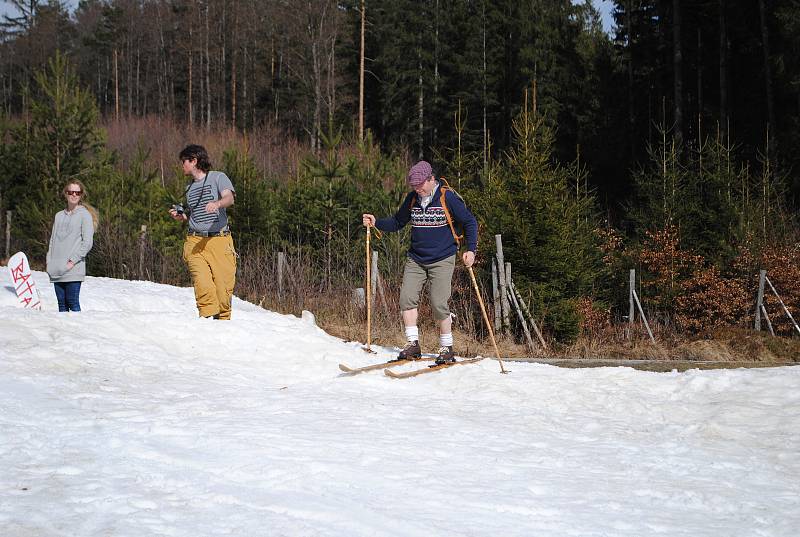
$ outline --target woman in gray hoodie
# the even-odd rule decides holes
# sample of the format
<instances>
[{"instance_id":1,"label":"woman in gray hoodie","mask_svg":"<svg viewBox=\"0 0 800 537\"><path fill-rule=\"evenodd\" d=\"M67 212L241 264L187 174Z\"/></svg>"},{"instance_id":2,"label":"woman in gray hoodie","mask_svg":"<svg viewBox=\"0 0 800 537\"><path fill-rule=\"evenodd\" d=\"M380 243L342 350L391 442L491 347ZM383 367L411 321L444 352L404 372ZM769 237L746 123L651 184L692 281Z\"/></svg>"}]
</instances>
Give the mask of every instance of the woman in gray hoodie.
<instances>
[{"instance_id":1,"label":"woman in gray hoodie","mask_svg":"<svg viewBox=\"0 0 800 537\"><path fill-rule=\"evenodd\" d=\"M56 214L47 254L47 271L54 286L60 312L73 311L80 311L79 296L81 284L86 275L86 256L92 247L96 216L96 210L83 202L86 195L85 187L80 181L72 180L64 187L63 192L67 204L66 208Z\"/></svg>"}]
</instances>

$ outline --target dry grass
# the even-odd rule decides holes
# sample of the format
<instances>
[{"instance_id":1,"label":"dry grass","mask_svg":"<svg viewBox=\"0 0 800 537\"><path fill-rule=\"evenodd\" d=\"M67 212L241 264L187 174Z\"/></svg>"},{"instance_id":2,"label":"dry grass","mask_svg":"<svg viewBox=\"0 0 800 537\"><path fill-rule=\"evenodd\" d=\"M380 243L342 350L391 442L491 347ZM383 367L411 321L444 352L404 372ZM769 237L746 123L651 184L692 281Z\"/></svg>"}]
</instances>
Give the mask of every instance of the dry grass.
<instances>
[{"instance_id":1,"label":"dry grass","mask_svg":"<svg viewBox=\"0 0 800 537\"><path fill-rule=\"evenodd\" d=\"M769 336L768 332L755 332L744 328L728 327L691 337L677 333L673 327L655 322L651 326L657 343L652 343L642 325L611 324L596 333L583 335L573 344L565 346L549 341L549 349L529 349L520 334L495 334L500 356L509 359L539 358L544 359L682 361L701 362L760 363L766 365L800 361L800 340ZM300 255L286 257L291 278L286 277L280 293L278 292L276 263L267 261L272 256L261 256L261 262L241 265L238 295L271 310L298 315L304 310L312 311L316 317L318 325L329 333L348 341L367 342L366 307L354 295L353 288L340 281L328 289L315 272L314 263ZM479 307L462 271L456 273L451 308L457 315L453 330L456 353L462 356L496 356L483 322ZM402 347L405 341L398 303L399 275L395 275L383 284L373 302L371 320L371 344L390 347ZM424 352L434 352L438 346L438 334L427 300L424 296L420 305L419 327ZM483 296L491 321L493 309L487 296Z\"/></svg>"},{"instance_id":2,"label":"dry grass","mask_svg":"<svg viewBox=\"0 0 800 537\"><path fill-rule=\"evenodd\" d=\"M759 332L739 327L725 327L701 334L688 337L658 326L653 327L655 332L656 344L651 343L646 334L635 330L631 341L627 340L626 327L622 325L617 325L605 331L604 336L582 337L564 352L563 356L598 359L657 360L753 363L762 363L766 365L800 362L800 340L793 338L774 337L765 331Z\"/></svg>"},{"instance_id":3,"label":"dry grass","mask_svg":"<svg viewBox=\"0 0 800 537\"><path fill-rule=\"evenodd\" d=\"M625 339L627 328L623 326L612 327L615 336L608 339L582 337L570 346L551 345L548 350L531 350L515 335L498 334L496 340L501 357L505 359L551 359L714 362L729 362L732 366L741 363L769 365L800 362L800 340L774 337L765 332L759 332L738 328L729 328L693 339L683 339L674 335L661 338L657 335L656 344L652 343L646 334L634 332L632 340ZM349 341L367 342L366 315L363 307L354 302L351 297L341 296L337 298L320 295L304 304L316 315L318 325L331 334ZM388 312L379 307L372 319L371 344L401 348L405 341L398 309ZM494 357L495 352L489 338L455 326L453 331L456 353L467 357L478 355ZM424 352L434 352L438 346L438 332L424 304L420 311L420 336Z\"/></svg>"}]
</instances>

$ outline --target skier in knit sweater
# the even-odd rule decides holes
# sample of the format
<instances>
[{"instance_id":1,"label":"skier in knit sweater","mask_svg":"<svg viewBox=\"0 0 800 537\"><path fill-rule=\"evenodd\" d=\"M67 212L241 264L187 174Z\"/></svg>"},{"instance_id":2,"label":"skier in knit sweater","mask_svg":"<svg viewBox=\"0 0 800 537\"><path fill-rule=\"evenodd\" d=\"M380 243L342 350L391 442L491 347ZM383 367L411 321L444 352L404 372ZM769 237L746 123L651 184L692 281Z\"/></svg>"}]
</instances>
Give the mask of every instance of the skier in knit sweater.
<instances>
[{"instance_id":1,"label":"skier in knit sweater","mask_svg":"<svg viewBox=\"0 0 800 537\"><path fill-rule=\"evenodd\" d=\"M453 228L448 221L448 212L454 223L463 226L466 242L466 249L460 257L467 268L474 264L477 245L477 221L460 196L450 189L444 189L444 207L442 203L442 182L436 179L429 162L421 161L411 167L406 178L411 190L394 216L378 219L373 214L362 214L362 221L364 226L373 226L380 230L388 232L398 231L410 222L412 226L410 246L405 266L400 296L400 305L407 343L398 356L400 360L419 359L421 355L417 322L419 298L424 284L430 282L430 301L434 316L439 326L440 343L436 363L441 364L455 361L453 349L452 318L448 304L451 294L451 286L458 246Z\"/></svg>"}]
</instances>

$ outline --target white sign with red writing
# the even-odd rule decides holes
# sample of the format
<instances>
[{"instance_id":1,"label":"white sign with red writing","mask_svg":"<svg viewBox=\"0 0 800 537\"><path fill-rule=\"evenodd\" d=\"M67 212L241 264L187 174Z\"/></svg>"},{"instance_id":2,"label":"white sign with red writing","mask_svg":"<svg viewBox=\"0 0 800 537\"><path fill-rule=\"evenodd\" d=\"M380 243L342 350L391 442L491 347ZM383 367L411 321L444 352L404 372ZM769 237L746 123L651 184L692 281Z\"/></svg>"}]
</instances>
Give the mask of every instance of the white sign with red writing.
<instances>
[{"instance_id":1,"label":"white sign with red writing","mask_svg":"<svg viewBox=\"0 0 800 537\"><path fill-rule=\"evenodd\" d=\"M8 267L15 290L20 303L24 307L34 309L41 310L41 303L40 296L33 277L31 271L26 255L22 252L18 252L11 257L8 263Z\"/></svg>"}]
</instances>

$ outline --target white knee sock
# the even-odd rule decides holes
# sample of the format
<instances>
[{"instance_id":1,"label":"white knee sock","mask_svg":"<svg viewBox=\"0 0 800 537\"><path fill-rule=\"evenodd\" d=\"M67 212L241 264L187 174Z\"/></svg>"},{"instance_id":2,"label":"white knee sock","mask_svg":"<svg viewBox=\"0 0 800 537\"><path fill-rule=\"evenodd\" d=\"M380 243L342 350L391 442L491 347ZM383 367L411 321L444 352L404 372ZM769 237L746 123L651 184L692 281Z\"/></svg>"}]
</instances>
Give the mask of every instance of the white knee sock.
<instances>
[{"instance_id":1,"label":"white knee sock","mask_svg":"<svg viewBox=\"0 0 800 537\"><path fill-rule=\"evenodd\" d=\"M405 334L408 342L418 341L419 339L418 326L405 326Z\"/></svg>"},{"instance_id":2,"label":"white knee sock","mask_svg":"<svg viewBox=\"0 0 800 537\"><path fill-rule=\"evenodd\" d=\"M447 346L452 347L453 343L453 337L452 332L450 333L444 334L440 334L440 345L443 346Z\"/></svg>"}]
</instances>

